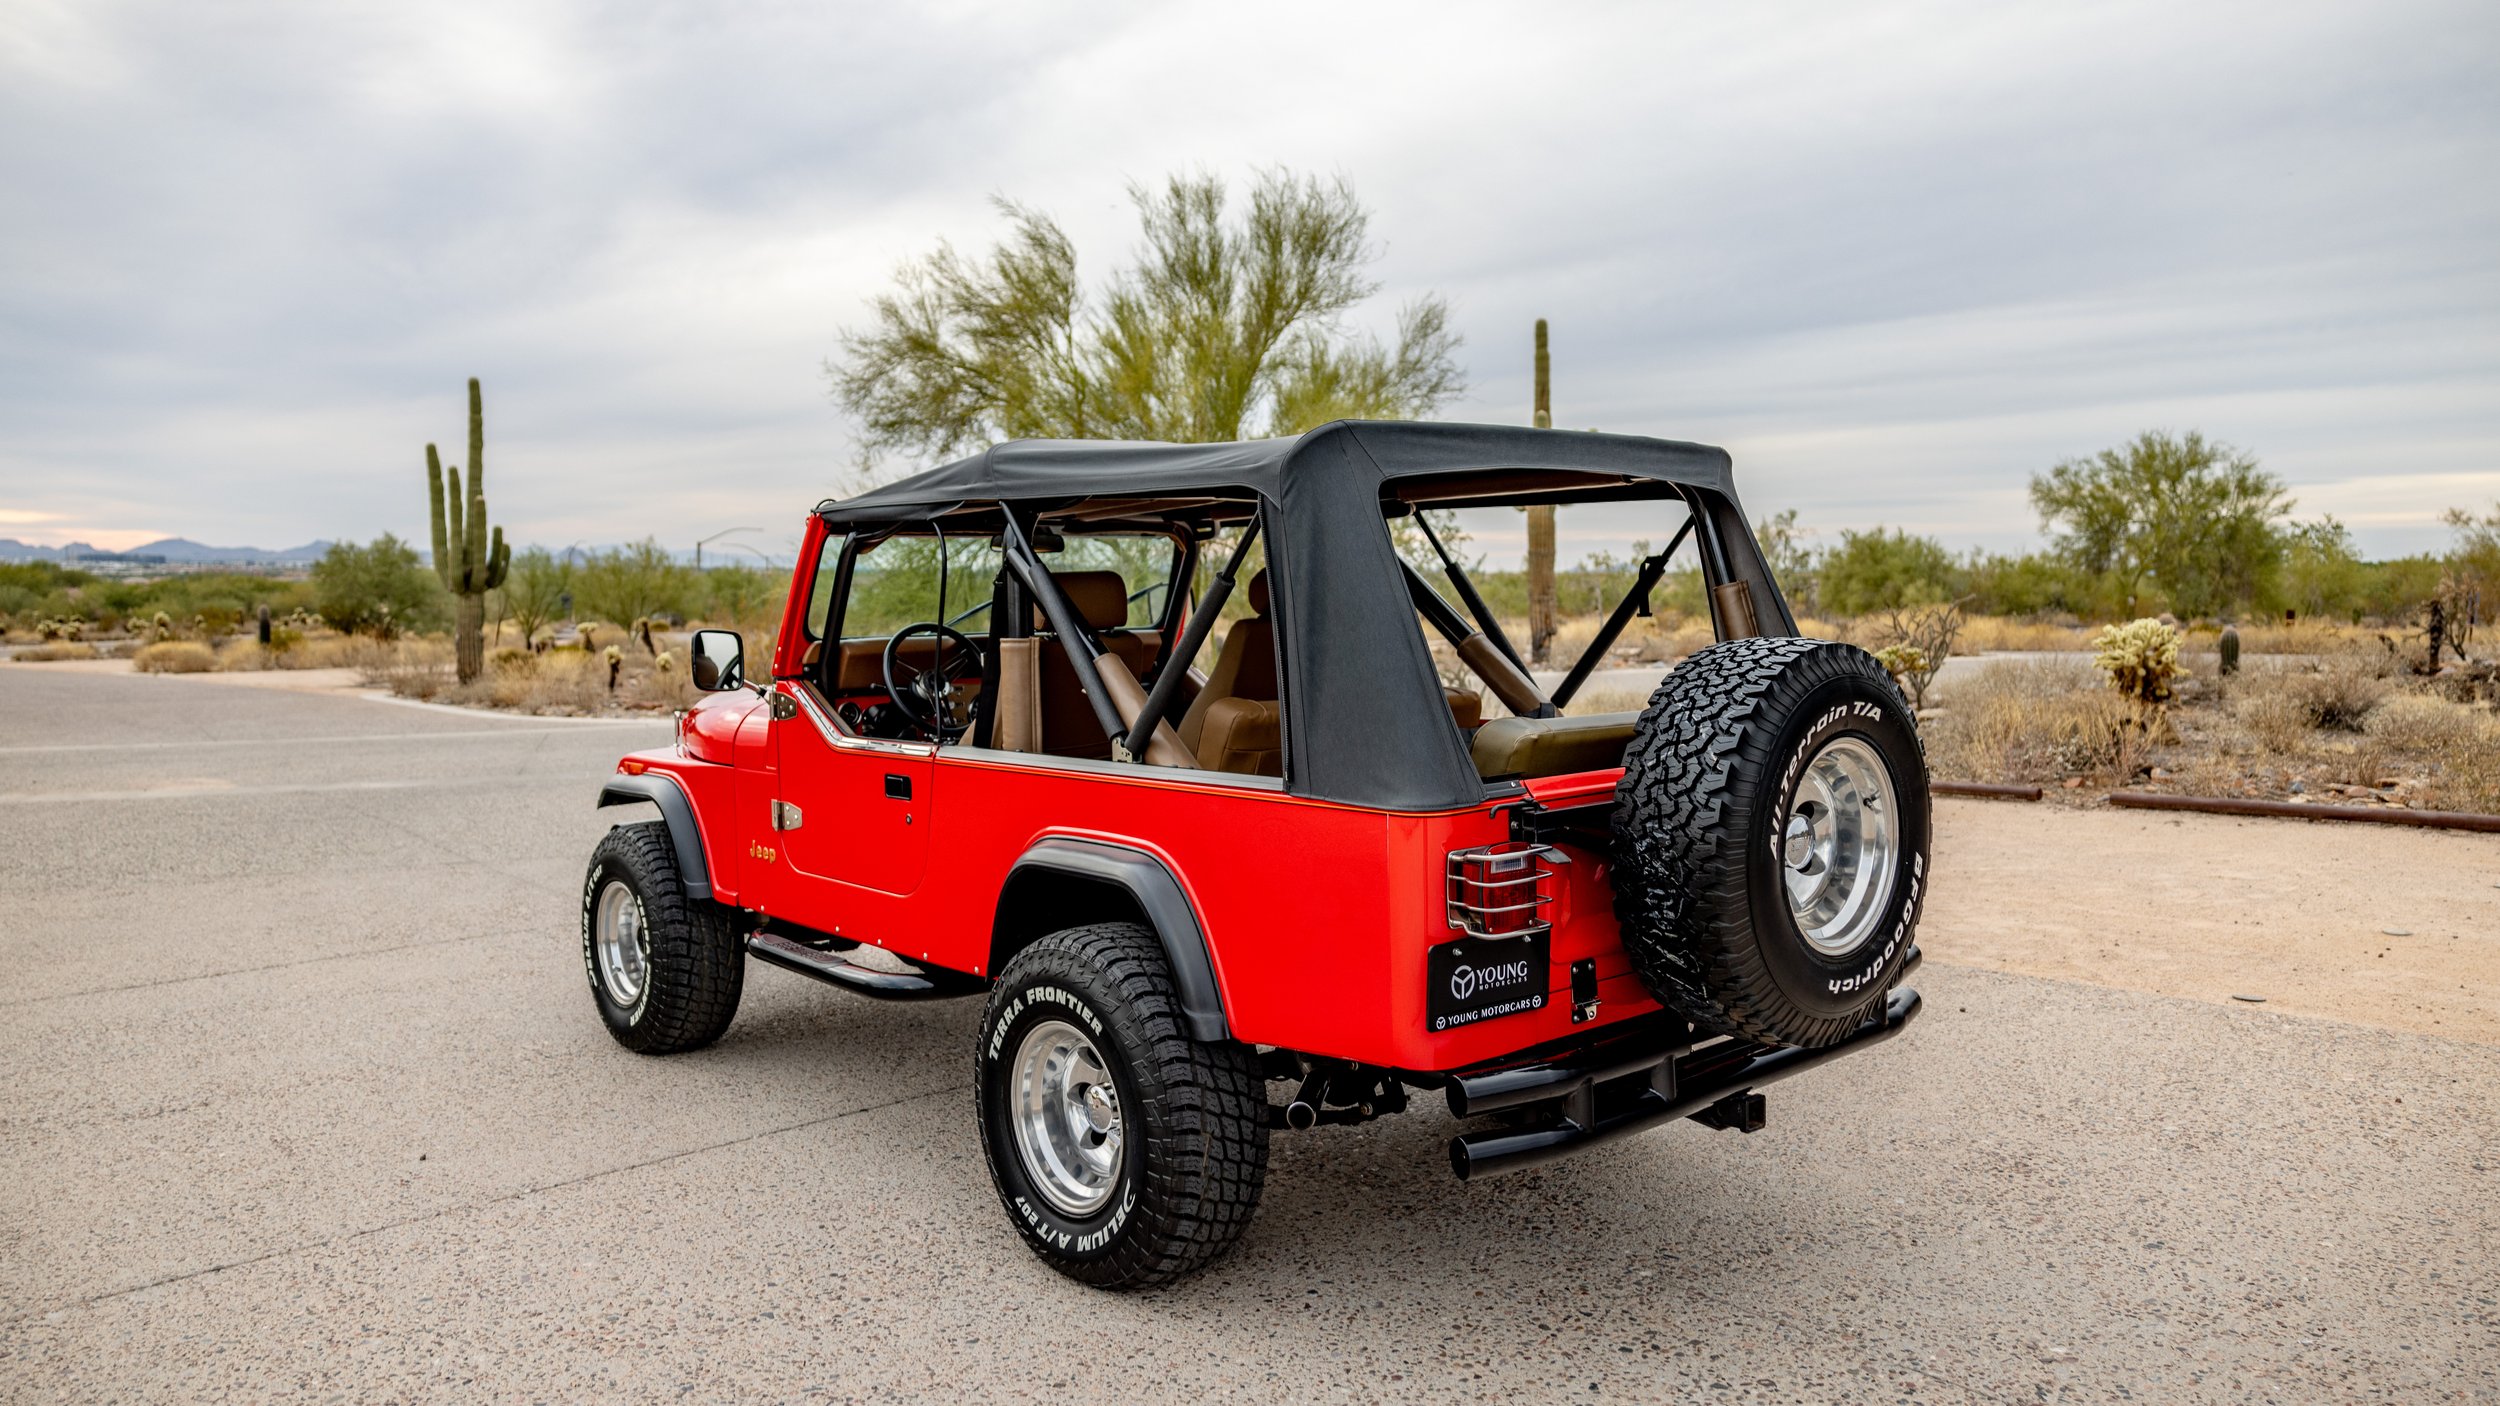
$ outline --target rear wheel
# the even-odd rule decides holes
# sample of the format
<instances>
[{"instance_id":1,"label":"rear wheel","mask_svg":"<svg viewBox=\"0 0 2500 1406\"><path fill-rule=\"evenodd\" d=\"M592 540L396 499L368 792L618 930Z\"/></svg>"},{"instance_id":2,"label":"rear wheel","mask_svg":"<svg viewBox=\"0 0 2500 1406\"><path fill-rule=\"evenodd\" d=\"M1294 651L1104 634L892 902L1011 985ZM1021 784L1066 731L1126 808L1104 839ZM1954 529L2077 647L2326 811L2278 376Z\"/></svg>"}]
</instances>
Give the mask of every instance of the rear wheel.
<instances>
[{"instance_id":1,"label":"rear wheel","mask_svg":"<svg viewBox=\"0 0 2500 1406\"><path fill-rule=\"evenodd\" d=\"M733 909L687 896L664 822L655 821L614 827L594 851L583 890L582 943L584 965L602 1020L619 1043L642 1054L667 1054L698 1048L719 1038L733 1018L742 990L744 951Z\"/></svg>"},{"instance_id":2,"label":"rear wheel","mask_svg":"<svg viewBox=\"0 0 2500 1406\"><path fill-rule=\"evenodd\" d=\"M1924 888L1930 824L1927 772L1914 720L1879 663L1856 646L1792 638L1725 641L1690 657L1654 692L1629 749L1615 813L1617 914L1627 952L1656 997L1703 1027L1768 1043L1810 1047L1835 1043L1868 1019L1897 979L1913 940Z\"/></svg>"},{"instance_id":3,"label":"rear wheel","mask_svg":"<svg viewBox=\"0 0 2500 1406\"><path fill-rule=\"evenodd\" d=\"M1267 1156L1264 1083L1253 1050L1235 1041L1200 1042L1187 1035L1162 949L1150 931L1132 923L1071 928L1042 938L1005 964L992 990L976 1046L976 1097L986 1161L1010 1218L1033 1251L1065 1275L1104 1288L1146 1287L1186 1277L1222 1257L1246 1230L1261 1191Z\"/></svg>"}]
</instances>

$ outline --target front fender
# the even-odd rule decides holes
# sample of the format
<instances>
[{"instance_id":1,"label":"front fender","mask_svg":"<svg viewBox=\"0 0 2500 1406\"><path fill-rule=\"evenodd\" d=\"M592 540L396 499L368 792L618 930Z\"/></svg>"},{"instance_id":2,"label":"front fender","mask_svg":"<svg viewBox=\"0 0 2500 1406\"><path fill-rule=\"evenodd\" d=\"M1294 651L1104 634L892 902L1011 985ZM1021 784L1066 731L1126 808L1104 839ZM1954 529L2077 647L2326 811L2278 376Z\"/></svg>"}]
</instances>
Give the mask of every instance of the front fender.
<instances>
[{"instance_id":1,"label":"front fender","mask_svg":"<svg viewBox=\"0 0 2500 1406\"><path fill-rule=\"evenodd\" d=\"M598 807L646 802L658 806L678 862L681 881L688 897L700 900L712 899L713 890L701 834L692 803L682 785L662 771L610 777L604 784L598 800Z\"/></svg>"}]
</instances>

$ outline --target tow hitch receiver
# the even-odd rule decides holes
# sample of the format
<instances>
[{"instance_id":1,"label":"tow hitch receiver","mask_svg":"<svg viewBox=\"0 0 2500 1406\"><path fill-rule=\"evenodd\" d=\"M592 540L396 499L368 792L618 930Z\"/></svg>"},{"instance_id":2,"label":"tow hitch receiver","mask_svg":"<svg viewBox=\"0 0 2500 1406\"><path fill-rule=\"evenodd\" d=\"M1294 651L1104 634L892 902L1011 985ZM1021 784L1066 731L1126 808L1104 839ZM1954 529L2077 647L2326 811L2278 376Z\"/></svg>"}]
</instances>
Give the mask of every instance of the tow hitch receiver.
<instances>
[{"instance_id":1,"label":"tow hitch receiver","mask_svg":"<svg viewBox=\"0 0 2500 1406\"><path fill-rule=\"evenodd\" d=\"M1879 1014L1839 1043L1819 1048L1769 1048L1743 1041L1724 1041L1693 1049L1688 1030L1679 1023L1589 1047L1573 1056L1547 1063L1450 1078L1445 1090L1452 1114L1463 1118L1498 1112L1515 1114L1529 1127L1465 1134L1448 1144L1452 1167L1461 1180L1518 1170L1688 1116L1709 1126L1752 1133L1764 1126L1766 1103L1757 1089L1896 1035L1919 1011L1922 999L1914 989L1895 988Z\"/></svg>"}]
</instances>

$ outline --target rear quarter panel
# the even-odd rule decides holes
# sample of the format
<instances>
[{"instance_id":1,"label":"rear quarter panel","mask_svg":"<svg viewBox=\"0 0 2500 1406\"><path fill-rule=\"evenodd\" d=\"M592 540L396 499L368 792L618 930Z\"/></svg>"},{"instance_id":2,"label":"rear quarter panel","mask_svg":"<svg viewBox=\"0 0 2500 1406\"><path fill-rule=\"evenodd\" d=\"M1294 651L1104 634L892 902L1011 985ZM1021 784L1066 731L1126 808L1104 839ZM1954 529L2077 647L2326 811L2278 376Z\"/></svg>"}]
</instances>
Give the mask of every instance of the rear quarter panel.
<instances>
[{"instance_id":1,"label":"rear quarter panel","mask_svg":"<svg viewBox=\"0 0 2500 1406\"><path fill-rule=\"evenodd\" d=\"M885 942L897 950L977 973L985 962L997 897L1016 859L1042 838L1063 836L1124 845L1154 855L1172 871L1199 916L1233 1033L1245 1041L1414 1070L1451 1069L1594 1028L1571 1022L1569 968L1577 960L1595 958L1600 985L1600 1024L1655 1010L1620 948L1603 859L1582 851L1556 869L1548 1006L1443 1033L1428 1031L1425 1010L1427 950L1454 937L1443 906L1448 852L1507 838L1507 819L1491 804L1434 814L1387 813L1163 773L1064 770L950 748L937 760L938 831L929 882L913 902L888 905L888 921L919 923L909 944ZM1612 772L1586 778L1584 788L1611 793ZM882 923L845 934L879 941Z\"/></svg>"}]
</instances>

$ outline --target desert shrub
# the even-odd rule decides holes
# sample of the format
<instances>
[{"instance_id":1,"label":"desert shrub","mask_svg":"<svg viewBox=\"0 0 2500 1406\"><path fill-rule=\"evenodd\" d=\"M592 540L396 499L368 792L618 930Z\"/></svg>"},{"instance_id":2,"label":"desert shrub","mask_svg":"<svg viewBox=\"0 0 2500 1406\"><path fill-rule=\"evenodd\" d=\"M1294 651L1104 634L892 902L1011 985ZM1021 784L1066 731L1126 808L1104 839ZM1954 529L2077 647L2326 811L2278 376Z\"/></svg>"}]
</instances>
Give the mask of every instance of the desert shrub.
<instances>
[{"instance_id":1,"label":"desert shrub","mask_svg":"<svg viewBox=\"0 0 2500 1406\"><path fill-rule=\"evenodd\" d=\"M2363 731L2370 740L2396 753L2433 758L2448 757L2485 744L2489 726L2484 716L2476 709L2436 697L2417 694L2397 694L2389 697L2364 717Z\"/></svg>"},{"instance_id":2,"label":"desert shrub","mask_svg":"<svg viewBox=\"0 0 2500 1406\"><path fill-rule=\"evenodd\" d=\"M2039 781L2129 769L2140 732L2129 702L2097 685L2090 671L2069 662L2012 661L1990 664L1956 685L1948 708L1923 728L1933 772L1942 778L1990 781Z\"/></svg>"},{"instance_id":3,"label":"desert shrub","mask_svg":"<svg viewBox=\"0 0 2500 1406\"><path fill-rule=\"evenodd\" d=\"M17 662L53 662L96 659L100 655L95 646L79 642L55 640L50 642L19 650L11 657Z\"/></svg>"},{"instance_id":4,"label":"desert shrub","mask_svg":"<svg viewBox=\"0 0 2500 1406\"><path fill-rule=\"evenodd\" d=\"M2474 733L2441 748L2436 755L2439 766L2425 800L2436 808L2483 813L2500 813L2500 720L2483 713L2471 716L2476 725Z\"/></svg>"},{"instance_id":5,"label":"desert shrub","mask_svg":"<svg viewBox=\"0 0 2500 1406\"><path fill-rule=\"evenodd\" d=\"M2360 731L2370 713L2392 692L2383 651L2364 647L2331 654L2315 669L2286 676L2283 687L2300 702L2313 728L2343 731Z\"/></svg>"},{"instance_id":6,"label":"desert shrub","mask_svg":"<svg viewBox=\"0 0 2500 1406\"><path fill-rule=\"evenodd\" d=\"M255 638L230 641L216 649L215 668L220 672L263 671L278 667L276 651L262 647Z\"/></svg>"},{"instance_id":7,"label":"desert shrub","mask_svg":"<svg viewBox=\"0 0 2500 1406\"><path fill-rule=\"evenodd\" d=\"M360 640L348 656L365 684L386 689L398 696L429 700L448 689L454 681L452 646L440 636L391 640Z\"/></svg>"},{"instance_id":8,"label":"desert shrub","mask_svg":"<svg viewBox=\"0 0 2500 1406\"><path fill-rule=\"evenodd\" d=\"M2244 692L2232 701L2231 710L2234 718L2262 749L2277 754L2295 753L2313 730L2314 724L2307 706L2302 700L2280 686Z\"/></svg>"},{"instance_id":9,"label":"desert shrub","mask_svg":"<svg viewBox=\"0 0 2500 1406\"><path fill-rule=\"evenodd\" d=\"M140 672L163 673L190 673L209 672L218 667L217 653L209 646L198 641L168 640L146 646L133 655L133 667Z\"/></svg>"},{"instance_id":10,"label":"desert shrub","mask_svg":"<svg viewBox=\"0 0 2500 1406\"><path fill-rule=\"evenodd\" d=\"M2143 709L2154 709L2172 700L2181 670L2178 632L2158 620L2147 618L2104 628L2093 640L2095 667L2100 670L2113 691Z\"/></svg>"}]
</instances>

